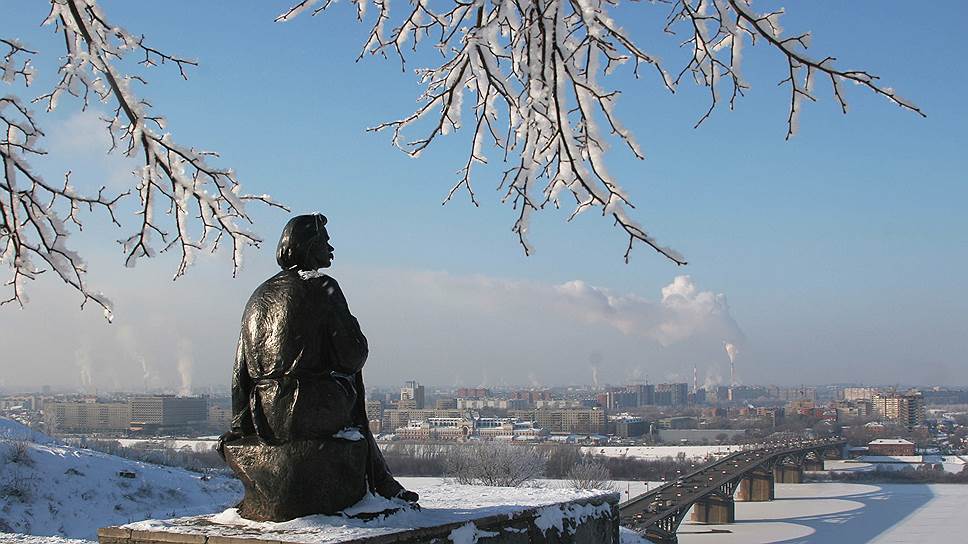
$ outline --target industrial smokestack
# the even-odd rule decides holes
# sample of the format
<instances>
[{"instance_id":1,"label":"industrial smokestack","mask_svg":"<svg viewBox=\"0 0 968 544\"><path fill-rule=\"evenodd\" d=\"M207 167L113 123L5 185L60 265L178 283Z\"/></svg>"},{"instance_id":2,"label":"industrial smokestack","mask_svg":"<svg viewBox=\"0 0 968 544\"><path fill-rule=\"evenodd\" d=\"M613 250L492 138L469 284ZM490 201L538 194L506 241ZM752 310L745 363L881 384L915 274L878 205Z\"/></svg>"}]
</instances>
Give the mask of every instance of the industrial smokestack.
<instances>
[{"instance_id":1,"label":"industrial smokestack","mask_svg":"<svg viewBox=\"0 0 968 544\"><path fill-rule=\"evenodd\" d=\"M729 358L730 362L730 387L736 386L735 373L735 359L738 352L738 348L733 344L729 342L724 341L723 343L725 351Z\"/></svg>"}]
</instances>

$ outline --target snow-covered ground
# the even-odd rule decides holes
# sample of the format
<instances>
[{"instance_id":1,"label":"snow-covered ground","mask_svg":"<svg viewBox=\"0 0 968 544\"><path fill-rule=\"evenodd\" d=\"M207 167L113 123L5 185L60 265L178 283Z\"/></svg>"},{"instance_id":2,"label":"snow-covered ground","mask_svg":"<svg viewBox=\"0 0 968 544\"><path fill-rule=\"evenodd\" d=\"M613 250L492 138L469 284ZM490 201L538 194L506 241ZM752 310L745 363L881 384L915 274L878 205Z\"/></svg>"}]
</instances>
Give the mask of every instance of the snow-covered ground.
<instances>
[{"instance_id":1,"label":"snow-covered ground","mask_svg":"<svg viewBox=\"0 0 968 544\"><path fill-rule=\"evenodd\" d=\"M684 544L763 544L772 543L797 544L860 543L891 544L934 542L968 542L968 516L963 515L964 504L968 501L968 486L951 484L886 484L880 485L833 483L810 483L806 484L776 484L776 501L757 503L736 503L736 523L728 525L693 525L687 518L678 531L679 543ZM623 536L623 544L645 544L644 540L626 532Z\"/></svg>"},{"instance_id":2,"label":"snow-covered ground","mask_svg":"<svg viewBox=\"0 0 968 544\"><path fill-rule=\"evenodd\" d=\"M614 457L623 457L647 460L657 460L669 458L675 459L681 455L690 460L703 460L713 457L720 457L736 451L741 451L749 447L745 445L686 446L619 446L585 447L581 449L585 453Z\"/></svg>"},{"instance_id":3,"label":"snow-covered ground","mask_svg":"<svg viewBox=\"0 0 968 544\"><path fill-rule=\"evenodd\" d=\"M91 541L87 540L70 539L61 537L47 536L35 536L12 533L0 533L0 544L91 544Z\"/></svg>"},{"instance_id":4,"label":"snow-covered ground","mask_svg":"<svg viewBox=\"0 0 968 544\"><path fill-rule=\"evenodd\" d=\"M217 476L206 476L185 470L142 463L88 450L67 446L40 433L32 432L16 422L0 417L0 543L25 541L22 534L95 540L98 527L121 524L140 519L196 514L221 510L238 502L242 492L241 484L235 479ZM5 533L23 533L19 536L1 535Z\"/></svg>"},{"instance_id":5,"label":"snow-covered ground","mask_svg":"<svg viewBox=\"0 0 968 544\"><path fill-rule=\"evenodd\" d=\"M9 420L0 420L0 544L80 544L76 539L94 539L98 527L123 524L149 518L161 519L221 512L241 498L241 487L235 479L216 477L204 481L198 473L141 463L87 450L75 449ZM776 485L777 501L765 503L736 503L736 524L717 526L696 525L686 521L679 530L681 544L750 544L780 542L785 544L947 542L968 541L968 517L961 514L968 499L968 486L949 484L881 484L821 483ZM444 486L444 478L401 478L402 484L424 495L425 522L453 521L455 515L483 515L511 505L519 508L576 497L566 481L541 481L522 489L508 489ZM681 450L689 457L725 453L725 447L672 447L593 448L589 450L633 450L624 454L645 458L673 457ZM615 481L613 489L622 494L622 501L653 488L657 483ZM827 470L875 470L875 463L827 461ZM965 466L962 458L941 458L947 470ZM399 527L415 525L407 511L392 521ZM638 542L634 534L622 535L629 544ZM233 519L231 509L219 515L227 521ZM335 518L345 526L358 522ZM123 471L134 473L134 479L118 474Z\"/></svg>"}]
</instances>

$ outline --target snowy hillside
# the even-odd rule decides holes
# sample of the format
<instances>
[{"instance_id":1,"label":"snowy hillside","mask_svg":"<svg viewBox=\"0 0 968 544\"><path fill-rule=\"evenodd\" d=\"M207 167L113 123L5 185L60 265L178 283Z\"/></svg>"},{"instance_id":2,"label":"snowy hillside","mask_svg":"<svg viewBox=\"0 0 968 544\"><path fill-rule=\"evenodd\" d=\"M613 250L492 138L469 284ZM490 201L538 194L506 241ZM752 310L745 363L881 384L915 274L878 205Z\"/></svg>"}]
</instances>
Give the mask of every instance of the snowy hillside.
<instances>
[{"instance_id":1,"label":"snowy hillside","mask_svg":"<svg viewBox=\"0 0 968 544\"><path fill-rule=\"evenodd\" d=\"M34 432L14 421L0 418L0 504L0 543L12 537L1 533L13 533L95 540L98 527L121 524L149 518L161 518L217 512L237 503L242 495L241 484L235 479L218 476L207 477L185 470L137 462L97 452L66 446L43 434Z\"/></svg>"}]
</instances>

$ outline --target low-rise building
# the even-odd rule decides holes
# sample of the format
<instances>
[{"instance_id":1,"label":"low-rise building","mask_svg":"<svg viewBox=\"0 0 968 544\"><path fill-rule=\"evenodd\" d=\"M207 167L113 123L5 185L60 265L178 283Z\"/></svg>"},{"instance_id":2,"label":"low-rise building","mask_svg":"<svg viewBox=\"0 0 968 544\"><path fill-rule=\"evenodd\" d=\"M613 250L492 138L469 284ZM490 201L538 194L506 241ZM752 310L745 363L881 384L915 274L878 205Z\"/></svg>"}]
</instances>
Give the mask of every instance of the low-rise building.
<instances>
[{"instance_id":1,"label":"low-rise building","mask_svg":"<svg viewBox=\"0 0 968 544\"><path fill-rule=\"evenodd\" d=\"M614 426L614 434L619 437L624 438L634 438L642 436L649 432L649 422L640 417L623 414L610 418Z\"/></svg>"},{"instance_id":2,"label":"low-rise building","mask_svg":"<svg viewBox=\"0 0 968 544\"><path fill-rule=\"evenodd\" d=\"M875 395L879 394L879 389L872 387L848 387L843 389L843 400L847 401L866 400L871 400Z\"/></svg>"},{"instance_id":3,"label":"low-rise building","mask_svg":"<svg viewBox=\"0 0 968 544\"><path fill-rule=\"evenodd\" d=\"M147 430L171 433L181 433L194 430L200 424L204 424L208 419L208 399L204 397L177 397L173 395L146 395L131 397L128 402L130 409L130 429L135 430Z\"/></svg>"},{"instance_id":4,"label":"low-rise building","mask_svg":"<svg viewBox=\"0 0 968 544\"><path fill-rule=\"evenodd\" d=\"M413 409L384 409L381 421L381 428L386 432L391 432L409 425L410 421L421 421L430 418L453 418L463 416L459 410L435 410L425 409L421 410Z\"/></svg>"},{"instance_id":5,"label":"low-rise building","mask_svg":"<svg viewBox=\"0 0 968 544\"><path fill-rule=\"evenodd\" d=\"M916 452L916 448L913 442L903 439L876 439L868 443L868 455L877 456L914 456Z\"/></svg>"},{"instance_id":6,"label":"low-rise building","mask_svg":"<svg viewBox=\"0 0 968 544\"><path fill-rule=\"evenodd\" d=\"M484 398L457 398L457 408L460 410L481 410L486 409L509 410L527 410L530 406L530 401L522 399Z\"/></svg>"},{"instance_id":7,"label":"low-rise building","mask_svg":"<svg viewBox=\"0 0 968 544\"><path fill-rule=\"evenodd\" d=\"M659 429L694 429L698 428L698 419L694 417L682 416L672 417L658 419L655 426Z\"/></svg>"},{"instance_id":8,"label":"low-rise building","mask_svg":"<svg viewBox=\"0 0 968 544\"><path fill-rule=\"evenodd\" d=\"M572 408L558 409L540 408L532 411L522 411L512 412L510 416L515 416L522 420L529 420L534 422L535 426L552 433L598 434L603 435L608 432L607 411L600 408Z\"/></svg>"},{"instance_id":9,"label":"low-rise building","mask_svg":"<svg viewBox=\"0 0 968 544\"><path fill-rule=\"evenodd\" d=\"M436 399L435 404L435 409L440 410L449 410L458 409L458 402L456 398L448 397L444 397Z\"/></svg>"},{"instance_id":10,"label":"low-rise building","mask_svg":"<svg viewBox=\"0 0 968 544\"><path fill-rule=\"evenodd\" d=\"M512 418L473 418L465 416L459 417L433 417L422 420L412 420L404 427L396 429L394 433L399 439L408 440L462 441L472 438L487 440L501 439L506 440L533 440L541 438L546 434L543 430L534 426L532 422L522 422Z\"/></svg>"},{"instance_id":11,"label":"low-rise building","mask_svg":"<svg viewBox=\"0 0 968 544\"><path fill-rule=\"evenodd\" d=\"M207 422L210 428L227 430L231 427L232 419L233 419L231 406L212 404L208 406L208 411Z\"/></svg>"},{"instance_id":12,"label":"low-rise building","mask_svg":"<svg viewBox=\"0 0 968 544\"><path fill-rule=\"evenodd\" d=\"M459 398L483 398L491 396L490 390L486 388L458 388L456 396Z\"/></svg>"},{"instance_id":13,"label":"low-rise building","mask_svg":"<svg viewBox=\"0 0 968 544\"><path fill-rule=\"evenodd\" d=\"M834 402L832 406L836 411L838 418L868 417L874 414L873 407L873 403L871 399L859 399L857 400L847 400Z\"/></svg>"},{"instance_id":14,"label":"low-rise building","mask_svg":"<svg viewBox=\"0 0 968 544\"><path fill-rule=\"evenodd\" d=\"M583 407L582 401L574 399L555 399L551 400L539 400L534 402L534 408L539 409L558 409L579 408Z\"/></svg>"},{"instance_id":15,"label":"low-rise building","mask_svg":"<svg viewBox=\"0 0 968 544\"><path fill-rule=\"evenodd\" d=\"M121 433L128 430L131 419L131 413L129 403L119 402L78 402L55 402L47 403L45 410L45 422L49 433Z\"/></svg>"}]
</instances>

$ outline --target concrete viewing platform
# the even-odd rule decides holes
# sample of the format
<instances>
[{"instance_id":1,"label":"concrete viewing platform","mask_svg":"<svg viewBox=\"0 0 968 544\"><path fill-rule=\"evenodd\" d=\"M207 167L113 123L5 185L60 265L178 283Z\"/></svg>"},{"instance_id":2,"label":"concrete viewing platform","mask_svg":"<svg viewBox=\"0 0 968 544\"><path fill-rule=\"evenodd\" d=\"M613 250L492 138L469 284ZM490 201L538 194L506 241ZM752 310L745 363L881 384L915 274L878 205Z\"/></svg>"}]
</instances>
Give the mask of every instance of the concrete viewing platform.
<instances>
[{"instance_id":1,"label":"concrete viewing platform","mask_svg":"<svg viewBox=\"0 0 968 544\"><path fill-rule=\"evenodd\" d=\"M421 510L405 509L367 521L359 518L392 508L401 508L401 503L370 495L346 512L348 516L309 516L279 523L250 521L240 517L234 508L221 513L162 520L149 520L98 530L100 544L364 544L467 544L584 543L619 544L619 494L600 491L582 491L540 487L508 488L446 484L420 490Z\"/></svg>"}]
</instances>

